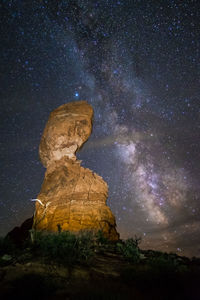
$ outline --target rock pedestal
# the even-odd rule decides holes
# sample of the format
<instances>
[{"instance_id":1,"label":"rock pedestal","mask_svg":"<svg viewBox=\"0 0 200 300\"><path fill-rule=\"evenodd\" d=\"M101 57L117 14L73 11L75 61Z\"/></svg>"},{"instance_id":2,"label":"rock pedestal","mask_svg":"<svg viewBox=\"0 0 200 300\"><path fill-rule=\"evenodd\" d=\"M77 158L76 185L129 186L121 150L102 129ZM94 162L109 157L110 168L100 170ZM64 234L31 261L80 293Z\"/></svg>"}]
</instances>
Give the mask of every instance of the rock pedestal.
<instances>
[{"instance_id":1,"label":"rock pedestal","mask_svg":"<svg viewBox=\"0 0 200 300\"><path fill-rule=\"evenodd\" d=\"M42 137L39 150L40 158L44 166L47 168L41 190L37 198L34 217L34 229L39 230L54 231L52 232L68 230L74 232L85 230L97 231L101 229L107 239L116 240L120 237L116 230L116 224L115 219L110 209L106 204L108 193L108 187L105 181L99 176L90 170L82 167L76 157L76 152L87 140L91 134L92 126L93 108L85 101L73 102L62 105L51 113Z\"/></svg>"}]
</instances>

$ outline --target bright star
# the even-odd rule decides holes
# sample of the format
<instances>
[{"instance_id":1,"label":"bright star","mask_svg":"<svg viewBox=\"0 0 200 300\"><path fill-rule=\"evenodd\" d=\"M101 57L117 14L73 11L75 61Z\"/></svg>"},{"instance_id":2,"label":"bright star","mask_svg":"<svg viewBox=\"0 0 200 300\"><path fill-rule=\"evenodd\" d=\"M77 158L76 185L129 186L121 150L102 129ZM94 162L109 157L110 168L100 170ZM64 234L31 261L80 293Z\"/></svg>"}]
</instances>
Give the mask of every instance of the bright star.
<instances>
[{"instance_id":1,"label":"bright star","mask_svg":"<svg viewBox=\"0 0 200 300\"><path fill-rule=\"evenodd\" d=\"M77 92L75 92L75 97L79 97L79 93Z\"/></svg>"}]
</instances>

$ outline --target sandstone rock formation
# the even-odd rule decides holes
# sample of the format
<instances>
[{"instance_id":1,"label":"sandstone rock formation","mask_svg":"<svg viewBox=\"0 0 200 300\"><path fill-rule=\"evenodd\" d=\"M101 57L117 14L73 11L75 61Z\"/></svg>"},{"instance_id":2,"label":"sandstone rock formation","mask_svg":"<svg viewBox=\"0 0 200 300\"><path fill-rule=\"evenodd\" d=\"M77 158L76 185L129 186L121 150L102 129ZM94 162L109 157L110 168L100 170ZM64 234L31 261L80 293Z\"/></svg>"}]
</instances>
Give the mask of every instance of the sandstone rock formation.
<instances>
[{"instance_id":1,"label":"sandstone rock formation","mask_svg":"<svg viewBox=\"0 0 200 300\"><path fill-rule=\"evenodd\" d=\"M37 230L45 230L50 231L69 230L74 232L78 232L82 230L90 230L95 231L102 230L105 236L111 240L117 240L119 236L116 230L116 226L115 219L110 209L106 204L108 192L108 187L105 181L99 176L90 170L82 167L76 157L76 152L90 136L92 127L93 108L85 101L73 102L62 105L51 113L42 137L39 150L40 158L44 166L47 168L41 190L37 198L40 199L36 203L34 218L34 228Z\"/></svg>"}]
</instances>

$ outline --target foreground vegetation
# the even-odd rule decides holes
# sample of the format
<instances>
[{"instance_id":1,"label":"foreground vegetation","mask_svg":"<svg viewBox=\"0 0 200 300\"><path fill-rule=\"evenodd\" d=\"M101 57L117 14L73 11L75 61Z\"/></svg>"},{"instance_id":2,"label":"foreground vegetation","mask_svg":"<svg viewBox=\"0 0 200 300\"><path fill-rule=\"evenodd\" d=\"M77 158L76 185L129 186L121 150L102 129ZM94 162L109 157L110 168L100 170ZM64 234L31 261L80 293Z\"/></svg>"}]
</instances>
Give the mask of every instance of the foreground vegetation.
<instances>
[{"instance_id":1,"label":"foreground vegetation","mask_svg":"<svg viewBox=\"0 0 200 300\"><path fill-rule=\"evenodd\" d=\"M196 258L192 259L181 257L174 253L165 253L157 251L139 249L140 239L136 237L125 241L120 240L116 242L111 242L106 239L101 231L95 234L90 232L83 232L78 235L68 232L60 232L56 234L45 234L40 232L30 231L30 237L22 244L17 246L11 242L8 238L0 239L0 298L5 299L9 299L15 296L21 299L83 299L167 299L195 299L196 291L199 287L200 269L200 260Z\"/></svg>"},{"instance_id":2,"label":"foreground vegetation","mask_svg":"<svg viewBox=\"0 0 200 300\"><path fill-rule=\"evenodd\" d=\"M31 258L40 258L43 262L61 264L67 266L73 265L78 263L85 264L91 263L96 254L102 254L108 252L112 252L122 257L126 261L133 264L147 264L154 269L170 271L186 271L190 260L185 257L181 257L174 253L165 253L157 251L145 250L141 250L139 246L141 239L136 236L135 237L124 241L120 240L116 242L111 242L106 239L101 231L100 231L95 234L91 232L84 231L77 235L67 231L66 232L52 233L44 233L31 230L30 232L30 236L19 248L8 238L0 238L0 266L8 264L13 261L28 260ZM193 261L195 260L199 262L199 260L194 258Z\"/></svg>"}]
</instances>

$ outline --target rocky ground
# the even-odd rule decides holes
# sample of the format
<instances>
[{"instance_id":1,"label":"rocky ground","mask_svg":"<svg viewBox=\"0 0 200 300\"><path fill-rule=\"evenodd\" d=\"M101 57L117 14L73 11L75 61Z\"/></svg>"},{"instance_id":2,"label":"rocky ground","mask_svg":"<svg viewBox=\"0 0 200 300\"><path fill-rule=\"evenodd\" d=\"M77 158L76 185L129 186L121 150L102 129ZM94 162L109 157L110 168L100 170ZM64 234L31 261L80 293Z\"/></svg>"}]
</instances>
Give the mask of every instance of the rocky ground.
<instances>
[{"instance_id":1,"label":"rocky ground","mask_svg":"<svg viewBox=\"0 0 200 300\"><path fill-rule=\"evenodd\" d=\"M45 260L41 257L33 256L32 252L27 247L23 252L14 257L10 255L4 254L0 260L1 264L0 271L0 299L11 299L15 298L24 299L121 299L150 299L154 300L161 299L181 299L195 300L200 299L200 263L199 259L195 259L181 258L175 254L171 254L173 266L161 264L161 261L153 264L151 263L159 254L154 251L144 251L140 250L140 259L138 263L125 260L123 256L115 251L114 249L101 247L96 251L94 256L88 262L66 266Z\"/></svg>"}]
</instances>

